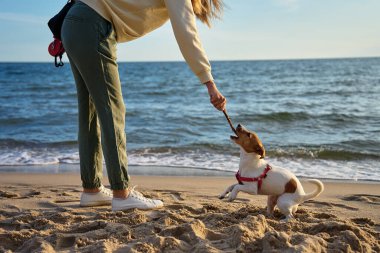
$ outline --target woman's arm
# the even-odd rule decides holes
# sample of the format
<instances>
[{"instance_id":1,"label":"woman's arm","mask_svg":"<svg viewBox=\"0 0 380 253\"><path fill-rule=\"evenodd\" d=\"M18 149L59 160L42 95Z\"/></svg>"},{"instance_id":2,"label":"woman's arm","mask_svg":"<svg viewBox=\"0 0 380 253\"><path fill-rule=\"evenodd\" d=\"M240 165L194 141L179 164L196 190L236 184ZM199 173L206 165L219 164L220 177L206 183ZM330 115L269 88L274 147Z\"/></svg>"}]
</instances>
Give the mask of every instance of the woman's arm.
<instances>
[{"instance_id":1,"label":"woman's arm","mask_svg":"<svg viewBox=\"0 0 380 253\"><path fill-rule=\"evenodd\" d=\"M182 54L191 69L198 77L201 83L205 83L213 79L211 72L211 66L202 46L201 42L199 38L195 19L195 15L192 8L191 0L164 0L167 8L174 34Z\"/></svg>"},{"instance_id":2,"label":"woman's arm","mask_svg":"<svg viewBox=\"0 0 380 253\"><path fill-rule=\"evenodd\" d=\"M226 101L225 97L220 93L213 81L213 77L211 73L211 66L199 38L196 24L196 20L192 5L191 0L165 0L165 2L176 39L182 54L189 66L199 79L201 83L206 84L210 98L210 102L219 110L225 110Z\"/></svg>"}]
</instances>

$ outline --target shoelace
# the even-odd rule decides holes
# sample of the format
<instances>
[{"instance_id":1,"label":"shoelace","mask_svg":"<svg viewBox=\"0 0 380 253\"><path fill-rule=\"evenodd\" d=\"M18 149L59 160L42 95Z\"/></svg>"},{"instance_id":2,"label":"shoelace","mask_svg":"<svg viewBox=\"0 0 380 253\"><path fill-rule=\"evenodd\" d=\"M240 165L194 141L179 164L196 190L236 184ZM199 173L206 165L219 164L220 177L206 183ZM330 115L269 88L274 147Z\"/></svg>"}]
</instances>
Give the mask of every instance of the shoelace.
<instances>
[{"instance_id":1,"label":"shoelace","mask_svg":"<svg viewBox=\"0 0 380 253\"><path fill-rule=\"evenodd\" d=\"M151 199L144 197L141 193L134 189L138 186L136 185L137 186L133 186L129 191L130 191L130 196L136 198L145 202L153 203L154 205L154 201Z\"/></svg>"},{"instance_id":2,"label":"shoelace","mask_svg":"<svg viewBox=\"0 0 380 253\"><path fill-rule=\"evenodd\" d=\"M144 197L143 194L136 190L134 189L138 186L136 185L129 189L130 193L130 196L136 198L145 202L153 203L154 205L154 200ZM112 191L108 189L103 186L101 186L100 192L104 193L106 195L111 197L113 196Z\"/></svg>"},{"instance_id":3,"label":"shoelace","mask_svg":"<svg viewBox=\"0 0 380 253\"><path fill-rule=\"evenodd\" d=\"M102 185L100 191L102 193L110 197L112 197L113 196L112 191L106 188Z\"/></svg>"}]
</instances>

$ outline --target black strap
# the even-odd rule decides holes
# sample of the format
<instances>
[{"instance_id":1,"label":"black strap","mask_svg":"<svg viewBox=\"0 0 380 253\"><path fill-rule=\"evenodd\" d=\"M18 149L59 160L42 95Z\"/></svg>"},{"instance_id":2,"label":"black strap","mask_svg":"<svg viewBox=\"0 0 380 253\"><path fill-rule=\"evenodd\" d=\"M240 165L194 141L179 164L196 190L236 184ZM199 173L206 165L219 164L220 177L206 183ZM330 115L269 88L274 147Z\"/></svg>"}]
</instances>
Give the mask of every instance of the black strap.
<instances>
[{"instance_id":1,"label":"black strap","mask_svg":"<svg viewBox=\"0 0 380 253\"><path fill-rule=\"evenodd\" d=\"M61 54L57 56L55 56L55 65L56 67L60 67L64 66L64 63L62 61L62 54ZM59 57L59 63L57 59L57 58Z\"/></svg>"}]
</instances>

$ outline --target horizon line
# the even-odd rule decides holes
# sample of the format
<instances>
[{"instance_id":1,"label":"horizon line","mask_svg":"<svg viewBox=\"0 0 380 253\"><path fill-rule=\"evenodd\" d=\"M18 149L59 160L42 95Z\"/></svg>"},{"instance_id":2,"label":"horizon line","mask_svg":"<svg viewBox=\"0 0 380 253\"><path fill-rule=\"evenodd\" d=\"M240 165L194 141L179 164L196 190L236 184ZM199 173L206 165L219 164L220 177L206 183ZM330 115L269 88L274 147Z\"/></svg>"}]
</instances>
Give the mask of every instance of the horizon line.
<instances>
[{"instance_id":1,"label":"horizon line","mask_svg":"<svg viewBox=\"0 0 380 253\"><path fill-rule=\"evenodd\" d=\"M312 60L334 60L355 59L367 59L380 58L380 54L379 56L357 56L335 57L331 57L301 58L284 58L262 59L237 59L225 60L221 59L215 60L210 60L210 62L233 62L254 61L291 61ZM160 63L164 62L171 63L169 62L175 63L179 63L181 62L186 63L186 61L184 60L134 60L130 61L126 60L128 61L116 61L119 63ZM0 60L0 63L51 63L51 61L22 61L4 60L6 61ZM64 61L65 63L69 63L69 61Z\"/></svg>"}]
</instances>

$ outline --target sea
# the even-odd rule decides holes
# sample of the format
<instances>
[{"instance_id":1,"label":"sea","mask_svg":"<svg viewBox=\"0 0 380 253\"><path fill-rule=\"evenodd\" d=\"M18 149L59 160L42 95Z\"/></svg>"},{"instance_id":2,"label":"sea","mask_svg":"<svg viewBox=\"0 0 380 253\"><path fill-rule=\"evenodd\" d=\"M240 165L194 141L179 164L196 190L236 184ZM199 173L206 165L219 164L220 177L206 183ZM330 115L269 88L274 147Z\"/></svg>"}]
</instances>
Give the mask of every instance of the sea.
<instances>
[{"instance_id":1,"label":"sea","mask_svg":"<svg viewBox=\"0 0 380 253\"><path fill-rule=\"evenodd\" d=\"M220 90L227 99L227 111L234 125L241 124L259 135L267 151L266 159L270 164L287 168L299 177L328 179L380 181L380 58L354 58L350 59L284 60L228 61L212 61L213 74ZM239 147L230 141L231 130L223 114L212 107L206 89L193 74L184 62L128 62L118 64L126 110L127 152L130 166L136 174L141 169L145 174L206 175L234 175L238 168L239 160ZM0 172L54 173L79 171L79 159L77 139L78 122L76 88L68 62L61 68L55 68L53 63L0 63Z\"/></svg>"}]
</instances>

